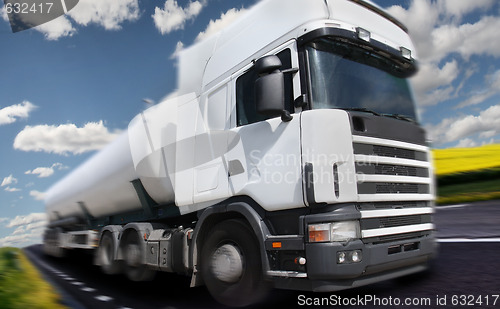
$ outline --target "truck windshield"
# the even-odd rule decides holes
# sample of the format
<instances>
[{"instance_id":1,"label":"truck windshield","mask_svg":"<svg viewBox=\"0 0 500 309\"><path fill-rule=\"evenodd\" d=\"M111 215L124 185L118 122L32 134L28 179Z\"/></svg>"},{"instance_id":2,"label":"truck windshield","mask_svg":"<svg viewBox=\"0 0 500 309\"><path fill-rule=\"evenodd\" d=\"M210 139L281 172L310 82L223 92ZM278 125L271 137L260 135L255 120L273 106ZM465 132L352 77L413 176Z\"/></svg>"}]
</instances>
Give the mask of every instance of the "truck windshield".
<instances>
[{"instance_id":1,"label":"truck windshield","mask_svg":"<svg viewBox=\"0 0 500 309\"><path fill-rule=\"evenodd\" d=\"M417 121L412 94L406 78L414 71L403 68L403 64L377 54L370 49L333 39L322 38L309 43L306 47L310 73L312 105L312 109L328 109L335 108L368 112L378 115L387 116L409 121Z\"/></svg>"}]
</instances>

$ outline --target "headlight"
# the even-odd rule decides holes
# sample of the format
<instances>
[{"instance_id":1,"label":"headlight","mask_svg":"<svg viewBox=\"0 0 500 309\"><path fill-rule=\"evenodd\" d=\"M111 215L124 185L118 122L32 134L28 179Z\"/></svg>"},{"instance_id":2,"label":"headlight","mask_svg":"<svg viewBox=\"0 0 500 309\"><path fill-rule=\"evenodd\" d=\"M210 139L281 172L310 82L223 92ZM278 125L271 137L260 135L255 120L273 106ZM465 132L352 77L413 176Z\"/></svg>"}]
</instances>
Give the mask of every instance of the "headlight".
<instances>
[{"instance_id":1,"label":"headlight","mask_svg":"<svg viewBox=\"0 0 500 309\"><path fill-rule=\"evenodd\" d=\"M309 242L329 242L333 241L340 242L347 241L360 238L360 230L359 221L343 221L339 222L328 223L314 224L310 224L308 227L308 234Z\"/></svg>"},{"instance_id":2,"label":"headlight","mask_svg":"<svg viewBox=\"0 0 500 309\"><path fill-rule=\"evenodd\" d=\"M348 241L354 239L360 238L360 230L359 221L345 221L341 222L336 222L332 224L331 229L331 241Z\"/></svg>"}]
</instances>

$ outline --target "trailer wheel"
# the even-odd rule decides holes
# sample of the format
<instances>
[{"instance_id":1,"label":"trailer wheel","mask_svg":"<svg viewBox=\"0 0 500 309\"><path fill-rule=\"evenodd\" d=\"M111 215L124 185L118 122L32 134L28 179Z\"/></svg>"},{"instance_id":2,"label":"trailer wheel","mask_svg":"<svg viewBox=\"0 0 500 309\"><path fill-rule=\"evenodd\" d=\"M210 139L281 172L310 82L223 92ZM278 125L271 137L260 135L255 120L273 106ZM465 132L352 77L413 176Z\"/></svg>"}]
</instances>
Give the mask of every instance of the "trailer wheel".
<instances>
[{"instance_id":1,"label":"trailer wheel","mask_svg":"<svg viewBox=\"0 0 500 309\"><path fill-rule=\"evenodd\" d=\"M125 262L125 272L128 278L133 281L149 281L153 279L155 275L155 271L148 268L143 262L143 258L145 254L145 246L140 245L143 240L138 236L140 235L135 231L131 231L126 234L122 248Z\"/></svg>"},{"instance_id":2,"label":"trailer wheel","mask_svg":"<svg viewBox=\"0 0 500 309\"><path fill-rule=\"evenodd\" d=\"M237 307L243 307L258 302L266 295L269 288L269 283L264 281L259 247L254 235L248 226L242 220L227 220L215 226L209 233L201 252L201 270L203 278L208 289L212 296L219 302L225 305Z\"/></svg>"},{"instance_id":3,"label":"trailer wheel","mask_svg":"<svg viewBox=\"0 0 500 309\"><path fill-rule=\"evenodd\" d=\"M54 229L50 229L45 232L44 239L44 252L48 255L58 258L64 258L67 254L67 250L61 246L62 244L63 230L60 228L56 228Z\"/></svg>"},{"instance_id":4,"label":"trailer wheel","mask_svg":"<svg viewBox=\"0 0 500 309\"><path fill-rule=\"evenodd\" d=\"M115 252L115 240L113 236L110 232L105 232L102 236L97 253L100 266L103 272L110 275L115 274L119 274L122 270L122 263L116 259Z\"/></svg>"}]
</instances>

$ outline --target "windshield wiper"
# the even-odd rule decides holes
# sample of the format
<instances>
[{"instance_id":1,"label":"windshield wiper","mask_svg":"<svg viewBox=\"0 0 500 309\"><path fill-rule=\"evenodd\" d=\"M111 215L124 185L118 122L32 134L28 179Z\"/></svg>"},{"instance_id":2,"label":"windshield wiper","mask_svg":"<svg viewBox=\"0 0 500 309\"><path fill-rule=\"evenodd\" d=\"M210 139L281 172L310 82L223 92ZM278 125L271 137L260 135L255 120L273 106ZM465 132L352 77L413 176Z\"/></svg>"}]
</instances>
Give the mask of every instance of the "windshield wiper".
<instances>
[{"instance_id":1,"label":"windshield wiper","mask_svg":"<svg viewBox=\"0 0 500 309\"><path fill-rule=\"evenodd\" d=\"M365 112L370 113L376 116L381 116L393 118L410 122L417 124L419 123L414 119L410 117L403 115L395 113L391 114L386 113L382 114L380 114L372 110L366 109L368 108L358 107L352 107L348 108L338 108L340 109L348 111L352 111Z\"/></svg>"},{"instance_id":2,"label":"windshield wiper","mask_svg":"<svg viewBox=\"0 0 500 309\"><path fill-rule=\"evenodd\" d=\"M348 111L354 111L365 112L370 113L376 116L380 116L382 115L374 111L370 110L366 108L358 107L352 107L350 108L340 108L340 109Z\"/></svg>"},{"instance_id":3,"label":"windshield wiper","mask_svg":"<svg viewBox=\"0 0 500 309\"><path fill-rule=\"evenodd\" d=\"M418 122L412 118L399 114L382 114L382 116L390 117L393 118L410 122L417 124L418 124Z\"/></svg>"}]
</instances>

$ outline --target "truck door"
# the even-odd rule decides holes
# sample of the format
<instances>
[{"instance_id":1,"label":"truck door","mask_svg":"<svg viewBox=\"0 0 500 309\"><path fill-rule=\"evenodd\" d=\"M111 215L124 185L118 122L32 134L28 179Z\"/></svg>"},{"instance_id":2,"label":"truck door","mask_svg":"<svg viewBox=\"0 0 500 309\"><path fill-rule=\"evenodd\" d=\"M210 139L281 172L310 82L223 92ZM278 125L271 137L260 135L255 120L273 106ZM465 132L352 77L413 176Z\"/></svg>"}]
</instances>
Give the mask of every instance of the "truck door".
<instances>
[{"instance_id":1,"label":"truck door","mask_svg":"<svg viewBox=\"0 0 500 309\"><path fill-rule=\"evenodd\" d=\"M258 76L251 63L232 76L232 98L231 121L232 127L230 131L234 132L228 140L228 151L225 157L228 165L229 185L229 192L231 196L249 196L268 211L303 207L301 164L300 131L300 115L296 113L290 122L284 122L279 118L268 119L256 113L254 84ZM270 54L278 55L282 63L281 70L298 67L298 61L296 45L294 40L282 46ZM293 103L293 99L300 94L298 73L285 74L285 87L286 107L292 114L296 112Z\"/></svg>"},{"instance_id":2,"label":"truck door","mask_svg":"<svg viewBox=\"0 0 500 309\"><path fill-rule=\"evenodd\" d=\"M194 203L210 202L213 203L228 197L228 170L227 163L224 156L227 151L228 140L231 133L229 130L230 123L228 113L229 91L228 78L212 88L212 89L200 97L198 116L196 122L194 162L194 186L193 191Z\"/></svg>"}]
</instances>

